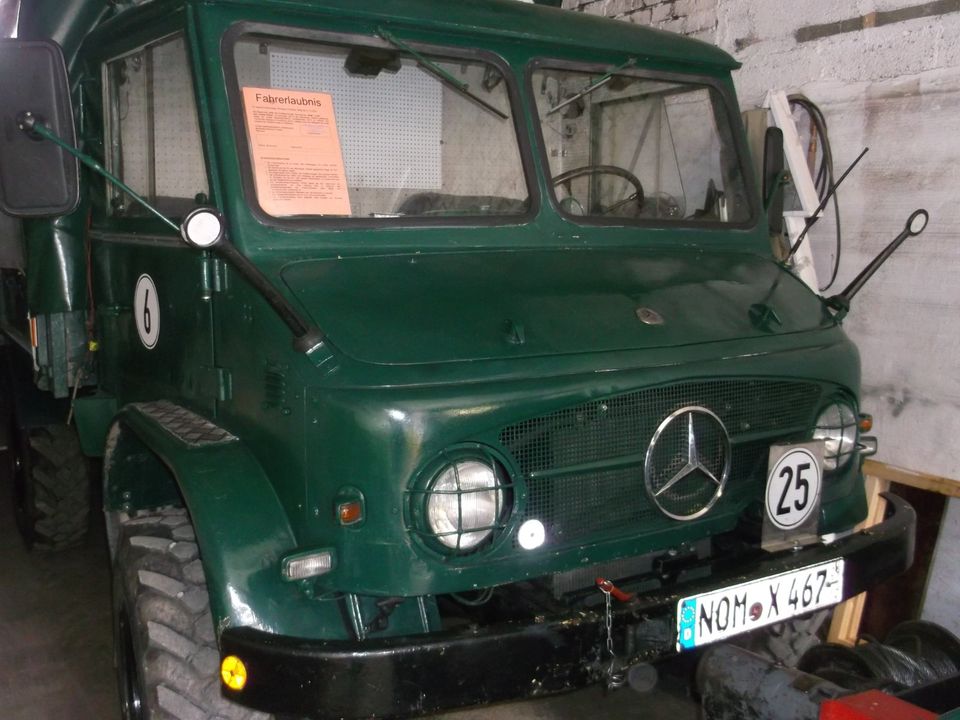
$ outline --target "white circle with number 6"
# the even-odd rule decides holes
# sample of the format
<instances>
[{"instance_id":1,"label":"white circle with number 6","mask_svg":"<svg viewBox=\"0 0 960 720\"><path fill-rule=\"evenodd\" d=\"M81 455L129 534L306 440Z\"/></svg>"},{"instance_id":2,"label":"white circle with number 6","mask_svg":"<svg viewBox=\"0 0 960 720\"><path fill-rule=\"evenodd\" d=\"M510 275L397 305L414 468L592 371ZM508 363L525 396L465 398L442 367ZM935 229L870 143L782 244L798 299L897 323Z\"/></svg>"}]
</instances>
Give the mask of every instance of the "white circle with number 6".
<instances>
[{"instance_id":1,"label":"white circle with number 6","mask_svg":"<svg viewBox=\"0 0 960 720\"><path fill-rule=\"evenodd\" d=\"M803 524L818 505L821 483L820 464L812 452L804 448L794 448L785 453L777 462L768 477L766 492L766 507L769 518L776 527L787 531Z\"/></svg>"},{"instance_id":2,"label":"white circle with number 6","mask_svg":"<svg viewBox=\"0 0 960 720\"><path fill-rule=\"evenodd\" d=\"M155 285L151 277L143 273L138 279L135 290L134 299L134 314L136 325L140 340L147 349L153 349L156 345L159 337L160 319L159 304Z\"/></svg>"}]
</instances>

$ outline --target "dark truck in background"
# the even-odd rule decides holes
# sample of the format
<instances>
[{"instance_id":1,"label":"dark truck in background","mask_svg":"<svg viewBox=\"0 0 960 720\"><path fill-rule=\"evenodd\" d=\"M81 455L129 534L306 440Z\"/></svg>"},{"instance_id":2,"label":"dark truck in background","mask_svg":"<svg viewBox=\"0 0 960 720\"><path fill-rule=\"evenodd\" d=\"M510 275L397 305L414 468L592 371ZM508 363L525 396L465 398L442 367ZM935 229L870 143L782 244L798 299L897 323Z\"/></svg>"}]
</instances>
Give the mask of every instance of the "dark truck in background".
<instances>
[{"instance_id":1,"label":"dark truck in background","mask_svg":"<svg viewBox=\"0 0 960 720\"><path fill-rule=\"evenodd\" d=\"M859 405L859 357L840 325L853 293L821 299L772 256L767 209L781 191L782 161L774 131L758 178L752 168L730 76L736 62L712 46L653 30L508 0L374 2L370 0L152 1L135 4L38 1L20 8L18 38L0 42L0 198L5 218L2 238L6 454L24 536L36 545L57 548L82 538L93 482L78 453L102 459L102 496L114 573L116 655L124 717L391 716L553 693L599 680L619 686L628 668L831 606L910 566L914 512L892 495L889 519L868 534L851 532L866 513L861 460L876 448Z\"/></svg>"}]
</instances>

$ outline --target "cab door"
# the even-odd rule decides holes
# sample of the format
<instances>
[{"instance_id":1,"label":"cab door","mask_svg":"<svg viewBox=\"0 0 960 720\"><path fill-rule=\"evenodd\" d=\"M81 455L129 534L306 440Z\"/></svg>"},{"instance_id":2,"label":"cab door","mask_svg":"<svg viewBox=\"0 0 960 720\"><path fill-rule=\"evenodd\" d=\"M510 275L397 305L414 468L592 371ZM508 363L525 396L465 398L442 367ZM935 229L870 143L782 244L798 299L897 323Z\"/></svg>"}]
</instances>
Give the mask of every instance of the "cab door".
<instances>
[{"instance_id":1,"label":"cab door","mask_svg":"<svg viewBox=\"0 0 960 720\"><path fill-rule=\"evenodd\" d=\"M112 183L95 179L102 189L103 201L95 204L92 229L102 385L122 403L166 398L184 404L210 416L225 389L216 369L212 336L212 261L182 241L177 232ZM109 53L100 63L103 104L103 151L106 168L177 225L194 206L208 203L209 186L185 33L176 30L155 39Z\"/></svg>"}]
</instances>

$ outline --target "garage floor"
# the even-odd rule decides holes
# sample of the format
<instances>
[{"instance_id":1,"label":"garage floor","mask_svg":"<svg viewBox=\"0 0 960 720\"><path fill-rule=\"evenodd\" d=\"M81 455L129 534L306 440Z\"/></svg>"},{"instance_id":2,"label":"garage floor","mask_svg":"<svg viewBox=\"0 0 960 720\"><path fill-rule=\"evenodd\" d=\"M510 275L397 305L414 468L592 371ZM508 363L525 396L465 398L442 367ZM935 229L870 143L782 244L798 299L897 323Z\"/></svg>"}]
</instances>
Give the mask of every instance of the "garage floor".
<instances>
[{"instance_id":1,"label":"garage floor","mask_svg":"<svg viewBox=\"0 0 960 720\"><path fill-rule=\"evenodd\" d=\"M99 523L83 547L57 554L27 553L17 535L11 510L8 486L0 489L0 681L0 715L6 720L120 720L112 662L110 602L110 579L105 539ZM697 707L678 690L640 695L628 689L606 695L598 688L590 688L560 697L484 708L443 715L446 720L516 719L643 718L647 720L693 720L698 717Z\"/></svg>"}]
</instances>

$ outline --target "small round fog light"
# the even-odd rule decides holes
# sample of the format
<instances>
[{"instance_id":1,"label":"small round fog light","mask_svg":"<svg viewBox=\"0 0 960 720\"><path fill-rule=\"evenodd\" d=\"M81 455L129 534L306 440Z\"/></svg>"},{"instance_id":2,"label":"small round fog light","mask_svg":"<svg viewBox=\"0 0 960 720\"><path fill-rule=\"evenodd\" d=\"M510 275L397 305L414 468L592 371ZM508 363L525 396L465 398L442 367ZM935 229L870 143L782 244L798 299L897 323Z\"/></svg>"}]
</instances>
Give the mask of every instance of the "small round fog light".
<instances>
[{"instance_id":1,"label":"small round fog light","mask_svg":"<svg viewBox=\"0 0 960 720\"><path fill-rule=\"evenodd\" d=\"M224 684L229 688L236 691L242 690L245 686L247 681L247 670L242 660L234 655L229 655L223 658L221 666L221 676Z\"/></svg>"},{"instance_id":2,"label":"small round fog light","mask_svg":"<svg viewBox=\"0 0 960 720\"><path fill-rule=\"evenodd\" d=\"M541 521L534 519L526 520L520 527L517 536L517 541L521 548L528 550L532 550L541 546L545 541L545 527Z\"/></svg>"}]
</instances>

